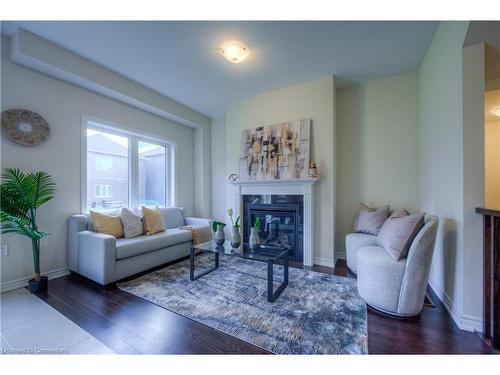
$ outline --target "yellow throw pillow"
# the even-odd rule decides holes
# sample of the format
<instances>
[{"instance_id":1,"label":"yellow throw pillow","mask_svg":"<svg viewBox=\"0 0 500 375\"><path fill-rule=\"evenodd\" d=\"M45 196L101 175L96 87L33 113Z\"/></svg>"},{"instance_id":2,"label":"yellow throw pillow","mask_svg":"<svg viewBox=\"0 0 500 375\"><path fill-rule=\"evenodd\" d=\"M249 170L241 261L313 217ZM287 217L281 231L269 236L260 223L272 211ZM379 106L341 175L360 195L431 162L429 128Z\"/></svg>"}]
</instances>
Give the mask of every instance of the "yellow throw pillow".
<instances>
[{"instance_id":1,"label":"yellow throw pillow","mask_svg":"<svg viewBox=\"0 0 500 375\"><path fill-rule=\"evenodd\" d=\"M90 212L94 225L96 232L101 233L112 235L116 238L123 238L124 234L122 222L120 216L114 216L90 210Z\"/></svg>"},{"instance_id":2,"label":"yellow throw pillow","mask_svg":"<svg viewBox=\"0 0 500 375\"><path fill-rule=\"evenodd\" d=\"M146 235L152 235L166 230L166 227L164 217L162 211L158 208L150 209L152 208L142 207L144 227Z\"/></svg>"}]
</instances>

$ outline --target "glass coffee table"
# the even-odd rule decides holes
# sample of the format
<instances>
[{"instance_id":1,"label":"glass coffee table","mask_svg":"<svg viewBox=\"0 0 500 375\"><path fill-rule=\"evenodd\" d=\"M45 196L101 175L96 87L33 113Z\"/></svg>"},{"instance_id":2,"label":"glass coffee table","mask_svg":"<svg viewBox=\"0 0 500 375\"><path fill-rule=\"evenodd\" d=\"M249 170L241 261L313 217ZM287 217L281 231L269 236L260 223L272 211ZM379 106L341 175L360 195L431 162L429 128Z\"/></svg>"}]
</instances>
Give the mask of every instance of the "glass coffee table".
<instances>
[{"instance_id":1,"label":"glass coffee table","mask_svg":"<svg viewBox=\"0 0 500 375\"><path fill-rule=\"evenodd\" d=\"M246 243L241 244L238 248L233 248L228 240L222 245L216 245L215 241L210 241L200 244L192 245L190 253L190 280L193 281L219 268L219 255L233 256L250 260L267 263L267 301L274 302L288 284L288 278L289 264L288 260L289 254L289 248L272 246L262 246L252 251ZM195 275L195 252L198 251L214 253L215 257L215 266L199 274ZM274 265L278 259L283 259L284 273L284 280L275 291L273 287Z\"/></svg>"}]
</instances>

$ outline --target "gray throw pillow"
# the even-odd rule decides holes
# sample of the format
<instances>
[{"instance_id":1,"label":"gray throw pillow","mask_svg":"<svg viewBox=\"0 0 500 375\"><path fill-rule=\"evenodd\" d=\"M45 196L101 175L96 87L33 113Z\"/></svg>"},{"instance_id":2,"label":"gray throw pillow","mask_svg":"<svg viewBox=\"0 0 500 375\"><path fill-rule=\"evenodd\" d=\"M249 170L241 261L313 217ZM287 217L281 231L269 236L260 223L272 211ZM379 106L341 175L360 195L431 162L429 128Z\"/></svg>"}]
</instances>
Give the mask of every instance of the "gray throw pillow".
<instances>
[{"instance_id":1,"label":"gray throw pillow","mask_svg":"<svg viewBox=\"0 0 500 375\"><path fill-rule=\"evenodd\" d=\"M121 214L121 218L123 226L124 232L124 238L131 238L139 236L144 234L144 228L142 216L136 214L127 208L122 208Z\"/></svg>"},{"instance_id":2,"label":"gray throw pillow","mask_svg":"<svg viewBox=\"0 0 500 375\"><path fill-rule=\"evenodd\" d=\"M424 225L424 214L412 215L392 216L386 220L377 237L377 244L385 249L394 260L398 261L406 257L413 241L415 237Z\"/></svg>"},{"instance_id":3,"label":"gray throw pillow","mask_svg":"<svg viewBox=\"0 0 500 375\"><path fill-rule=\"evenodd\" d=\"M396 218L410 215L410 213L405 209L398 209L394 211L393 211L389 217L392 218Z\"/></svg>"},{"instance_id":4,"label":"gray throw pillow","mask_svg":"<svg viewBox=\"0 0 500 375\"><path fill-rule=\"evenodd\" d=\"M359 213L354 226L354 231L360 233L364 233L374 235L378 235L379 231L389 215L389 205L377 209L373 209L362 203L360 205Z\"/></svg>"}]
</instances>

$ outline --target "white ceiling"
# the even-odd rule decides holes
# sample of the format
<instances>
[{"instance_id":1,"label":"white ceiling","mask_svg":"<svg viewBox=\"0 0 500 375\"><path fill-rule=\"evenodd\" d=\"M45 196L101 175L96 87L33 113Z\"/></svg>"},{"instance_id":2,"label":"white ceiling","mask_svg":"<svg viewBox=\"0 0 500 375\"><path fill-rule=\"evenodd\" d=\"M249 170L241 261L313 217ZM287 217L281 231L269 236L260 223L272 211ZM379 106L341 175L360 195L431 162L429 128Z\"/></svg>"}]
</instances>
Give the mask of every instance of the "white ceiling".
<instances>
[{"instance_id":1,"label":"white ceiling","mask_svg":"<svg viewBox=\"0 0 500 375\"><path fill-rule=\"evenodd\" d=\"M174 22L170 21L152 22L75 22L63 21L31 22L2 22L1 32L10 36L19 26L24 28L192 108L210 117L223 116L226 107L233 102L276 89L329 75L337 75L337 82L343 85L362 82L367 80L415 70L419 67L439 22L348 22L342 21L320 22ZM231 64L220 55L219 49L223 43L230 40L243 41L250 49L250 58L239 64Z\"/></svg>"}]
</instances>

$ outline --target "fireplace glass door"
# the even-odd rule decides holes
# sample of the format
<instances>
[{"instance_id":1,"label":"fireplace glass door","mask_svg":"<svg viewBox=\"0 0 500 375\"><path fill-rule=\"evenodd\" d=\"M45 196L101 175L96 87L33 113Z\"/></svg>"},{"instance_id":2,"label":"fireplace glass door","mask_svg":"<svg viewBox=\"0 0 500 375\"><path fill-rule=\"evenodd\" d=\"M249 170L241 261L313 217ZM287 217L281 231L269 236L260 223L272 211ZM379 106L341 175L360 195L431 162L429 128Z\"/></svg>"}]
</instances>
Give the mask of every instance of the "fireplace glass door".
<instances>
[{"instance_id":1,"label":"fireplace glass door","mask_svg":"<svg viewBox=\"0 0 500 375\"><path fill-rule=\"evenodd\" d=\"M244 237L247 241L250 229L254 224L258 216L260 218L261 226L259 231L259 235L261 240L261 246L285 246L290 248L289 258L298 261L302 261L302 233L298 233L303 230L303 226L299 224L298 216L299 212L299 207L294 204L248 204L247 218L244 233Z\"/></svg>"}]
</instances>

